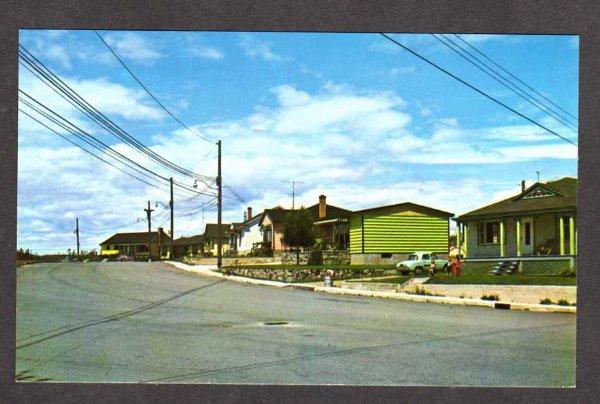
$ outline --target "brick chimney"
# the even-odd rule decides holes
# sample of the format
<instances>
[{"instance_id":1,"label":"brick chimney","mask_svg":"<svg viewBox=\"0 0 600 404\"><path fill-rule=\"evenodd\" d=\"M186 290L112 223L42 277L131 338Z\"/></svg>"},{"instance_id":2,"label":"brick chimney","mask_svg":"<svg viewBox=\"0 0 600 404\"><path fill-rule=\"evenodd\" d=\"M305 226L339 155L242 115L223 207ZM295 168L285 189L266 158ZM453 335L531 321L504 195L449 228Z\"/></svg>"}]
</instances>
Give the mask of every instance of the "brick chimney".
<instances>
[{"instance_id":1,"label":"brick chimney","mask_svg":"<svg viewBox=\"0 0 600 404\"><path fill-rule=\"evenodd\" d=\"M326 196L324 195L320 195L319 198L319 208L318 212L319 216L319 219L321 219L325 218L327 214L326 209Z\"/></svg>"},{"instance_id":2,"label":"brick chimney","mask_svg":"<svg viewBox=\"0 0 600 404\"><path fill-rule=\"evenodd\" d=\"M252 207L247 207L247 220L251 220L252 218Z\"/></svg>"},{"instance_id":3,"label":"brick chimney","mask_svg":"<svg viewBox=\"0 0 600 404\"><path fill-rule=\"evenodd\" d=\"M525 181L526 180L522 180L521 183L521 192L524 192L526 188Z\"/></svg>"}]
</instances>

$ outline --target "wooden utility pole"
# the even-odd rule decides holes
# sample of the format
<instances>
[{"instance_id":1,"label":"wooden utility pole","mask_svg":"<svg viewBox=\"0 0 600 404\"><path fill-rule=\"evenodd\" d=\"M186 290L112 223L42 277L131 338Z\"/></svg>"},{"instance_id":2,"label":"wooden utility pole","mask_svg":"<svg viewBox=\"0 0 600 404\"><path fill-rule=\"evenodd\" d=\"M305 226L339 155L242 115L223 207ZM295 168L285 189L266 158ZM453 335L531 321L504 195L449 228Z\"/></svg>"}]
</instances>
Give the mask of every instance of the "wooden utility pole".
<instances>
[{"instance_id":1,"label":"wooden utility pole","mask_svg":"<svg viewBox=\"0 0 600 404\"><path fill-rule=\"evenodd\" d=\"M145 210L146 211L148 224L148 260L150 263L151 259L151 212L155 210L150 208L150 201L148 201L148 208L143 210Z\"/></svg>"},{"instance_id":2,"label":"wooden utility pole","mask_svg":"<svg viewBox=\"0 0 600 404\"><path fill-rule=\"evenodd\" d=\"M75 231L76 235L77 251L77 258L79 261L80 255L80 248L79 229L79 225L78 218L76 218L76 227Z\"/></svg>"},{"instance_id":3,"label":"wooden utility pole","mask_svg":"<svg viewBox=\"0 0 600 404\"><path fill-rule=\"evenodd\" d=\"M173 187L173 177L171 177L170 180L170 235L171 239L170 246L170 259L174 259L174 210Z\"/></svg>"},{"instance_id":4,"label":"wooden utility pole","mask_svg":"<svg viewBox=\"0 0 600 404\"><path fill-rule=\"evenodd\" d=\"M222 203L222 184L221 161L221 140L217 141L218 149L218 171L217 175L218 195L218 216L217 220L218 224L218 234L217 238L218 254L217 263L219 270L222 265Z\"/></svg>"}]
</instances>

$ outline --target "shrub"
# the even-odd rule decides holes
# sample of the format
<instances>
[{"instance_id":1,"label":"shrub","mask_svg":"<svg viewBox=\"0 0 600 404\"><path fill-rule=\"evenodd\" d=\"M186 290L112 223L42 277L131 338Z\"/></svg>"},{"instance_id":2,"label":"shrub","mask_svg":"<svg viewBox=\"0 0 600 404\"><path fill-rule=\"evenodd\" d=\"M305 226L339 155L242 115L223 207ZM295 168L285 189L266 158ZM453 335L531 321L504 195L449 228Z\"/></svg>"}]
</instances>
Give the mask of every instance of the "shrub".
<instances>
[{"instance_id":1,"label":"shrub","mask_svg":"<svg viewBox=\"0 0 600 404\"><path fill-rule=\"evenodd\" d=\"M557 304L561 306L570 306L570 304L567 300L563 299L560 299Z\"/></svg>"},{"instance_id":2,"label":"shrub","mask_svg":"<svg viewBox=\"0 0 600 404\"><path fill-rule=\"evenodd\" d=\"M547 298L540 300L540 304L547 305L553 304L552 300Z\"/></svg>"},{"instance_id":3,"label":"shrub","mask_svg":"<svg viewBox=\"0 0 600 404\"><path fill-rule=\"evenodd\" d=\"M497 295L482 295L481 298L482 300L495 301L499 301L499 296Z\"/></svg>"}]
</instances>

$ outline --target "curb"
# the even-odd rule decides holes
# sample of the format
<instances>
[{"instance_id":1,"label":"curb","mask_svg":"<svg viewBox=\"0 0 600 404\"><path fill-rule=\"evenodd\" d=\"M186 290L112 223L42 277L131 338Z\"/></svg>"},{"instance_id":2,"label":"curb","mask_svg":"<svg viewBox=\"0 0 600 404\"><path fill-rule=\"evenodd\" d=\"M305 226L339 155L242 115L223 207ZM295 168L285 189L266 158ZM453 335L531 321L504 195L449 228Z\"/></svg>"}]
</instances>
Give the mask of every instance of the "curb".
<instances>
[{"instance_id":1,"label":"curb","mask_svg":"<svg viewBox=\"0 0 600 404\"><path fill-rule=\"evenodd\" d=\"M448 304L466 306L475 306L509 310L520 310L536 312L545 312L576 313L576 307L572 306L548 305L525 303L520 303L497 301L488 301L479 299L411 294L403 292L389 292L373 291L354 289L339 287L331 287L317 286L305 284L290 284L278 281L264 280L231 275L227 275L214 271L215 265L199 267L171 261L164 261L164 263L169 264L179 269L198 274L211 277L227 279L236 282L250 284L302 290L341 295L347 295L390 299L417 302L425 302L441 304Z\"/></svg>"}]
</instances>

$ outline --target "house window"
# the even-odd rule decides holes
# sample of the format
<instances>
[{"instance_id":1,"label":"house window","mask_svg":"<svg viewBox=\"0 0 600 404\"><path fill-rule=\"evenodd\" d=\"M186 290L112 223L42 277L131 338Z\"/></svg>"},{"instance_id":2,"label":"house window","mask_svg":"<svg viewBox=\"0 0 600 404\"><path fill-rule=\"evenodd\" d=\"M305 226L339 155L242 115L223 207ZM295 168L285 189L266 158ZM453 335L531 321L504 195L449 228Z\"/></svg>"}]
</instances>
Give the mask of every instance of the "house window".
<instances>
[{"instance_id":1,"label":"house window","mask_svg":"<svg viewBox=\"0 0 600 404\"><path fill-rule=\"evenodd\" d=\"M499 244L499 221L491 221L489 222L479 222L479 244Z\"/></svg>"}]
</instances>

